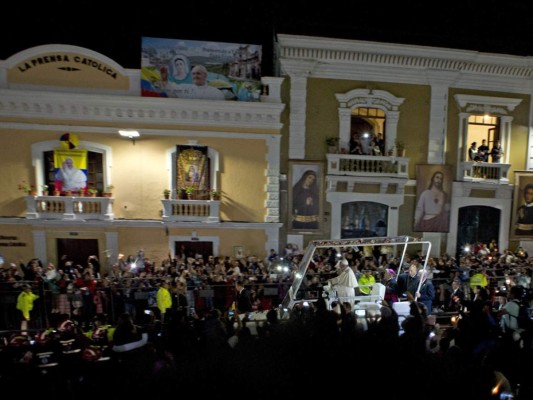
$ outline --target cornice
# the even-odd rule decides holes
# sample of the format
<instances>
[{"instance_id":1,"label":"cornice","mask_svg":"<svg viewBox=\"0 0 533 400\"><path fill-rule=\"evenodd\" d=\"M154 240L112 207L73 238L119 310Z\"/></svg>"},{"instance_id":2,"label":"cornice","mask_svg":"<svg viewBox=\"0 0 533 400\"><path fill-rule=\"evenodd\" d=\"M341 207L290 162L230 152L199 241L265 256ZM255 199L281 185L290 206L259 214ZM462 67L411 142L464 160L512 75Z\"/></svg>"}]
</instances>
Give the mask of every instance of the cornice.
<instances>
[{"instance_id":1,"label":"cornice","mask_svg":"<svg viewBox=\"0 0 533 400\"><path fill-rule=\"evenodd\" d=\"M477 88L484 86L481 80L490 79L492 90L506 90L530 92L533 75L533 59L529 57L483 53L472 51L351 40L308 37L278 34L278 52L283 70L290 75L299 73L303 70L311 77L358 80L376 80L420 84L430 84L434 81L436 73L445 73L461 86Z\"/></svg>"},{"instance_id":2,"label":"cornice","mask_svg":"<svg viewBox=\"0 0 533 400\"><path fill-rule=\"evenodd\" d=\"M49 120L60 120L65 119L71 122L92 121L111 123L127 123L153 125L171 125L176 124L189 126L243 128L254 130L260 129L281 130L280 117L285 105L278 103L254 102L240 102L138 97L109 95L58 93L26 90L0 89L0 117Z\"/></svg>"}]
</instances>

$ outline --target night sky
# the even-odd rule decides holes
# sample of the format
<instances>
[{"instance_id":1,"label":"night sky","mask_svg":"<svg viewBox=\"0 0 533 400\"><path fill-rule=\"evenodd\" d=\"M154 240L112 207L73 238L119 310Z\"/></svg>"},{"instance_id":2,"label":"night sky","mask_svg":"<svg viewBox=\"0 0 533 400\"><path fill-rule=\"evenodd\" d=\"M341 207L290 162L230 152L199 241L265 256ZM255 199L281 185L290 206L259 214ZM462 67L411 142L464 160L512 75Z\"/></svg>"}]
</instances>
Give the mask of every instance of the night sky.
<instances>
[{"instance_id":1,"label":"night sky","mask_svg":"<svg viewBox=\"0 0 533 400\"><path fill-rule=\"evenodd\" d=\"M455 0L431 2L431 11L427 1L412 0L405 4L388 5L384 2L340 1L327 1L319 7L312 7L310 2L301 0L267 1L248 0L205 1L144 2L145 6L137 7L132 3L121 4L81 0L76 2L57 1L51 6L45 2L34 4L18 1L2 7L3 21L1 25L0 59L5 59L22 50L45 44L66 44L85 47L103 54L127 68L140 68L140 55L141 37L145 36L192 40L261 44L263 48L263 75L272 75L272 50L275 33L282 33L423 45L527 56L533 54L533 1L491 1Z\"/></svg>"}]
</instances>

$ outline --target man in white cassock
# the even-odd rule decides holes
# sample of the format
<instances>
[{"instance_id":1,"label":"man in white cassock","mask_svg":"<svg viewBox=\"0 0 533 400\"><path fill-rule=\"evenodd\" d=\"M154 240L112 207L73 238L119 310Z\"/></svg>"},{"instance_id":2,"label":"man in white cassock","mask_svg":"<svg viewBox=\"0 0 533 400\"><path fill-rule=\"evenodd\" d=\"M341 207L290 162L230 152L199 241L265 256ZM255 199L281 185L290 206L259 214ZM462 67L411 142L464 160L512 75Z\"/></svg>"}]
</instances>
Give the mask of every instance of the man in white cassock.
<instances>
[{"instance_id":1,"label":"man in white cassock","mask_svg":"<svg viewBox=\"0 0 533 400\"><path fill-rule=\"evenodd\" d=\"M356 277L354 271L350 268L346 259L342 259L337 263L335 267L338 272L338 276L330 279L327 281L329 285L333 285L336 290L338 298L340 302L349 302L353 308L355 295L355 290L358 286L358 282Z\"/></svg>"}]
</instances>

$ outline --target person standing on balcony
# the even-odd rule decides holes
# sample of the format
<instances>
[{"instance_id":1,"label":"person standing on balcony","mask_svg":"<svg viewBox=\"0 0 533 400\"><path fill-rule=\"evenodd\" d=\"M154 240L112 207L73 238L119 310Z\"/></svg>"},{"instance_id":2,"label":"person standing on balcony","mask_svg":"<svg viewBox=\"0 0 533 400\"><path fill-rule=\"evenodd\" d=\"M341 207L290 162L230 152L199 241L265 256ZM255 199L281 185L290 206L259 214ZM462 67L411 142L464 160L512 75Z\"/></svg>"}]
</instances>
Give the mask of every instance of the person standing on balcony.
<instances>
[{"instance_id":1,"label":"person standing on balcony","mask_svg":"<svg viewBox=\"0 0 533 400\"><path fill-rule=\"evenodd\" d=\"M525 203L520 206L517 210L517 218L515 232L516 235L527 236L533 236L533 184L531 183L524 186L524 199Z\"/></svg>"},{"instance_id":2,"label":"person standing on balcony","mask_svg":"<svg viewBox=\"0 0 533 400\"><path fill-rule=\"evenodd\" d=\"M429 232L447 232L449 229L449 211L448 194L443 190L444 173L440 171L436 171L432 177L428 189L424 190L420 196L415 210L414 231Z\"/></svg>"},{"instance_id":3,"label":"person standing on balcony","mask_svg":"<svg viewBox=\"0 0 533 400\"><path fill-rule=\"evenodd\" d=\"M489 148L487 144L485 139L483 139L481 144L478 149L478 155L480 159L479 161L488 162L489 150Z\"/></svg>"},{"instance_id":4,"label":"person standing on balcony","mask_svg":"<svg viewBox=\"0 0 533 400\"><path fill-rule=\"evenodd\" d=\"M468 151L469 159L469 161L480 161L480 160L477 147L477 142L472 142L470 147Z\"/></svg>"},{"instance_id":5,"label":"person standing on balcony","mask_svg":"<svg viewBox=\"0 0 533 400\"><path fill-rule=\"evenodd\" d=\"M492 149L490 153L492 158L492 162L495 163L500 163L502 157L504 153L499 140L496 140Z\"/></svg>"}]
</instances>

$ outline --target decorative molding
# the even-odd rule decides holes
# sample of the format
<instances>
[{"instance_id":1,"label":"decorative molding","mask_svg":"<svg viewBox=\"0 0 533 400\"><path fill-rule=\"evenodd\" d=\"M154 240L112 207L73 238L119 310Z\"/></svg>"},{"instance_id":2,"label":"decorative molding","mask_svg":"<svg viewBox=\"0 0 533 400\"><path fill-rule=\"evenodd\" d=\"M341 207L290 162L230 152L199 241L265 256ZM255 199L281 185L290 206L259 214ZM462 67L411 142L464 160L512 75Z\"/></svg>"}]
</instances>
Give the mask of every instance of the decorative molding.
<instances>
[{"instance_id":1,"label":"decorative molding","mask_svg":"<svg viewBox=\"0 0 533 400\"><path fill-rule=\"evenodd\" d=\"M304 70L309 77L421 84L433 84L437 74L445 74L451 86L523 93L529 93L532 87L533 65L532 58L499 54L493 54L471 51L375 42L278 34L278 52L283 70L290 75L300 75ZM315 63L309 68L311 59Z\"/></svg>"},{"instance_id":2,"label":"decorative molding","mask_svg":"<svg viewBox=\"0 0 533 400\"><path fill-rule=\"evenodd\" d=\"M480 96L457 94L454 97L458 105L468 113L484 113L506 115L514 110L522 101L522 99L512 98L506 98L487 96Z\"/></svg>"},{"instance_id":3,"label":"decorative molding","mask_svg":"<svg viewBox=\"0 0 533 400\"><path fill-rule=\"evenodd\" d=\"M182 99L154 98L108 95L57 93L0 89L0 116L28 120L32 119L51 120L67 119L74 122L85 121L94 121L112 123L148 124L153 126L170 124L209 127L221 127L256 130L261 129L280 131L283 125L279 120L285 105L278 103L244 102L234 102Z\"/></svg>"}]
</instances>

